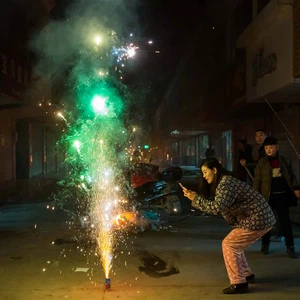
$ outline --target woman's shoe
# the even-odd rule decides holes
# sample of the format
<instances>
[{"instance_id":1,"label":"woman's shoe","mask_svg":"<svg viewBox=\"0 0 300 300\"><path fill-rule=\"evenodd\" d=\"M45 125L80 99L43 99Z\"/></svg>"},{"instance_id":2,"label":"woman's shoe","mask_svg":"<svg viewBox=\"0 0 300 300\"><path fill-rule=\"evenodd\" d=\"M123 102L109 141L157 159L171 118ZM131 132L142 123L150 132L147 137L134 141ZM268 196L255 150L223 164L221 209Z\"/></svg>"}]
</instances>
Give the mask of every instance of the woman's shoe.
<instances>
[{"instance_id":1,"label":"woman's shoe","mask_svg":"<svg viewBox=\"0 0 300 300\"><path fill-rule=\"evenodd\" d=\"M247 283L236 284L232 284L232 285L228 287L223 290L223 294L240 294L247 293L249 292L248 283L246 282Z\"/></svg>"}]
</instances>

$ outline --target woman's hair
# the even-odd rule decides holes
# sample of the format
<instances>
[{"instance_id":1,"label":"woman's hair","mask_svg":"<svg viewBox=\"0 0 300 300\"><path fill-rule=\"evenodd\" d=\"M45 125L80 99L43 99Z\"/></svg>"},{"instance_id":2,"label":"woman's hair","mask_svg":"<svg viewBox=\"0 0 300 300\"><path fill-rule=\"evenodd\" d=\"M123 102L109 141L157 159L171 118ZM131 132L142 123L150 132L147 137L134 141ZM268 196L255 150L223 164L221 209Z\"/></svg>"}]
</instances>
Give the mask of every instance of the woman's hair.
<instances>
[{"instance_id":1,"label":"woman's hair","mask_svg":"<svg viewBox=\"0 0 300 300\"><path fill-rule=\"evenodd\" d=\"M201 174L199 192L200 195L202 195L207 198L214 197L216 188L219 183L221 179L224 175L233 175L232 172L231 172L224 168L221 164L216 158L212 157L209 158L202 161L200 168ZM204 166L212 170L216 167L217 172L214 181L210 184L203 178L202 169L201 171L202 166Z\"/></svg>"}]
</instances>

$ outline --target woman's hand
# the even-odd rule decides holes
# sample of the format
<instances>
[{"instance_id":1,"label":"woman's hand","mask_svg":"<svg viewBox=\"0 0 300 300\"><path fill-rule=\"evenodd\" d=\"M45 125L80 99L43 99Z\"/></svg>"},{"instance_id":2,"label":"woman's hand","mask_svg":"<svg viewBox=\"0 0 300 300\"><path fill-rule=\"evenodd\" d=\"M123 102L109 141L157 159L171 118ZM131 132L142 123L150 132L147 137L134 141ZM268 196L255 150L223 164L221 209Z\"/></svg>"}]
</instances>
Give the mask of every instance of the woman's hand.
<instances>
[{"instance_id":1,"label":"woman's hand","mask_svg":"<svg viewBox=\"0 0 300 300\"><path fill-rule=\"evenodd\" d=\"M193 201L196 195L196 192L195 192L191 190L189 190L183 186L183 185L179 183L179 184L181 187L183 191L184 196L188 198L189 200Z\"/></svg>"},{"instance_id":2,"label":"woman's hand","mask_svg":"<svg viewBox=\"0 0 300 300\"><path fill-rule=\"evenodd\" d=\"M246 160L245 159L241 159L240 162L240 163L244 168L246 165Z\"/></svg>"},{"instance_id":3,"label":"woman's hand","mask_svg":"<svg viewBox=\"0 0 300 300\"><path fill-rule=\"evenodd\" d=\"M189 200L193 201L196 195L196 192L195 192L191 190L185 190L187 191L182 191L184 192L184 196L188 198Z\"/></svg>"},{"instance_id":4,"label":"woman's hand","mask_svg":"<svg viewBox=\"0 0 300 300\"><path fill-rule=\"evenodd\" d=\"M294 192L297 198L300 198L300 190L294 190Z\"/></svg>"}]
</instances>

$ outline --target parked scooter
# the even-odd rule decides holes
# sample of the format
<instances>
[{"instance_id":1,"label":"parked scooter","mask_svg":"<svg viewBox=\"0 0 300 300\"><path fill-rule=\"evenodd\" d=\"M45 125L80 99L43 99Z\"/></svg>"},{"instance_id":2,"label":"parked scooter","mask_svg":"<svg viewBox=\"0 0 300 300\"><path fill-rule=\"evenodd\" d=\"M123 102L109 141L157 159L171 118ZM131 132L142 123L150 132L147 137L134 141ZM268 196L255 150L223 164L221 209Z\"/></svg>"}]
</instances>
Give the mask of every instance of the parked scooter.
<instances>
[{"instance_id":1,"label":"parked scooter","mask_svg":"<svg viewBox=\"0 0 300 300\"><path fill-rule=\"evenodd\" d=\"M168 167L160 173L159 170L159 166L151 164L151 159L149 163L135 163L134 169L131 173L131 186L134 190L133 200L137 203L136 207L137 209L146 208L151 208L165 211L169 215L178 214L182 212L182 207L178 195L179 191L177 181L181 179L183 173L181 168L176 166L172 167Z\"/></svg>"}]
</instances>

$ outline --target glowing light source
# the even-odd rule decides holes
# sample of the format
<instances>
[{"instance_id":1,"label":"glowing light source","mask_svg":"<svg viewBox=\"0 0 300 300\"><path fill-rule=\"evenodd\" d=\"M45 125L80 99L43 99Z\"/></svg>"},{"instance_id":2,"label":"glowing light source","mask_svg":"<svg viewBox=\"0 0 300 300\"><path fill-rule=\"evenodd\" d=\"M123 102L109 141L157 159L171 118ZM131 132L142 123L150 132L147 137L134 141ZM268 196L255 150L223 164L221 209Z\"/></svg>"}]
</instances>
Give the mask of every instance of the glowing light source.
<instances>
[{"instance_id":1,"label":"glowing light source","mask_svg":"<svg viewBox=\"0 0 300 300\"><path fill-rule=\"evenodd\" d=\"M65 121L66 121L66 120L62 113L60 111L59 113L58 111L57 116L61 118Z\"/></svg>"},{"instance_id":2,"label":"glowing light source","mask_svg":"<svg viewBox=\"0 0 300 300\"><path fill-rule=\"evenodd\" d=\"M94 40L97 46L102 42L102 38L101 37L97 35Z\"/></svg>"},{"instance_id":3,"label":"glowing light source","mask_svg":"<svg viewBox=\"0 0 300 300\"><path fill-rule=\"evenodd\" d=\"M78 152L80 152L81 142L77 140L75 140L73 144L75 148L76 148Z\"/></svg>"},{"instance_id":4,"label":"glowing light source","mask_svg":"<svg viewBox=\"0 0 300 300\"><path fill-rule=\"evenodd\" d=\"M127 54L128 52L128 57L131 58L135 56L136 52L137 51L133 48L129 48L131 49L128 49Z\"/></svg>"},{"instance_id":5,"label":"glowing light source","mask_svg":"<svg viewBox=\"0 0 300 300\"><path fill-rule=\"evenodd\" d=\"M107 114L108 111L107 110L106 101L107 99L101 96L96 95L93 99L92 102L92 106L95 112L101 114Z\"/></svg>"}]
</instances>

